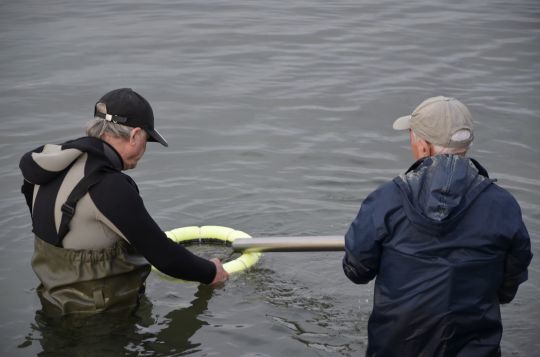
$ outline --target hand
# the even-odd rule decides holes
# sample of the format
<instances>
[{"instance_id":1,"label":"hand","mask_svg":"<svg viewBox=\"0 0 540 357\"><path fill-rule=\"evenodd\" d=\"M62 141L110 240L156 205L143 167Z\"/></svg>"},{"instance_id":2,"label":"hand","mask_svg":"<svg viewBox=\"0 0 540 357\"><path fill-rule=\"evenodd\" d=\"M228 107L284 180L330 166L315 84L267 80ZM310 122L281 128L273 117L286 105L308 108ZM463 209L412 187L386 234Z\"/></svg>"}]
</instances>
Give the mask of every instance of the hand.
<instances>
[{"instance_id":1,"label":"hand","mask_svg":"<svg viewBox=\"0 0 540 357\"><path fill-rule=\"evenodd\" d=\"M222 264L220 260L217 258L213 258L209 260L214 263L216 267L216 273L215 277L211 283L210 284L211 286L215 286L220 284L224 282L228 279L229 275L224 269Z\"/></svg>"}]
</instances>

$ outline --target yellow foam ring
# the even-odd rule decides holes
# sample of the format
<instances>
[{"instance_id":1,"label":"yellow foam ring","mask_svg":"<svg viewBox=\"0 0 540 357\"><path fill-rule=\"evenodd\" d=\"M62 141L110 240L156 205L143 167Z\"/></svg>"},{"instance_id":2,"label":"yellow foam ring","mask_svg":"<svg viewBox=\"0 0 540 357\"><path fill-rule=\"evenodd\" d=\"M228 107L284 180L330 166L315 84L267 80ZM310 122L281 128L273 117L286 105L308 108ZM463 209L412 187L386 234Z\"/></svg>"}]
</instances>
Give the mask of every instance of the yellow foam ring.
<instances>
[{"instance_id":1,"label":"yellow foam ring","mask_svg":"<svg viewBox=\"0 0 540 357\"><path fill-rule=\"evenodd\" d=\"M188 227L177 228L170 231L165 232L168 237L174 241L178 243L185 241L192 241L196 240L200 238L200 227L196 226L190 226Z\"/></svg>"},{"instance_id":2,"label":"yellow foam ring","mask_svg":"<svg viewBox=\"0 0 540 357\"><path fill-rule=\"evenodd\" d=\"M251 238L251 236L242 231L236 230L228 227L220 226L189 226L175 229L165 232L168 238L178 243L192 242L201 241L201 239L214 239L226 242L231 243L238 238ZM223 264L224 269L230 274L235 274L245 270L256 264L262 255L260 252L251 252L249 253L244 253L236 259ZM169 277L168 278L175 280L180 280Z\"/></svg>"}]
</instances>

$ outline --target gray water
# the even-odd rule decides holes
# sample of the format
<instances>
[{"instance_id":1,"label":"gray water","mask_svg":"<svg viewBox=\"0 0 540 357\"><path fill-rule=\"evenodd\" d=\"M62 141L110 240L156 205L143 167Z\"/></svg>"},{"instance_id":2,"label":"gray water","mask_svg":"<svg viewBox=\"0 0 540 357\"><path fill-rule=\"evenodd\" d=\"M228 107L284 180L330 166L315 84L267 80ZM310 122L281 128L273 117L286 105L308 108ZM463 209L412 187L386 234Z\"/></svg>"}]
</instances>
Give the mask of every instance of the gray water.
<instances>
[{"instance_id":1,"label":"gray water","mask_svg":"<svg viewBox=\"0 0 540 357\"><path fill-rule=\"evenodd\" d=\"M400 1L271 1L76 1L2 0L0 4L0 212L1 354L7 356L109 356L128 355L151 356L195 355L250 356L298 356L361 355L365 350L373 287L350 284L341 271L341 253L267 253L252 271L235 276L223 287L215 290L190 283L171 283L154 274L149 277L146 299L134 317L101 316L86 321L50 320L41 315L35 289L38 283L30 267L33 244L28 210L19 191L21 180L17 162L23 153L46 142L57 143L83 135L82 126L91 116L93 104L106 90L131 86L152 102L158 128L170 142L169 149L151 143L143 160L130 174L137 182L148 209L164 230L191 225L225 225L258 236L327 235L344 234L366 195L382 183L403 172L412 163L407 136L390 129L394 118L410 113L424 98L436 95L456 96L468 105L476 120L476 139L472 153L520 202L536 256L540 256L540 143L540 3L536 0L494 1L479 0L447 2L422 0ZM540 349L540 260L535 258L529 270L529 281L522 285L514 302L502 308L504 328L502 347L505 356L534 356Z\"/></svg>"}]
</instances>

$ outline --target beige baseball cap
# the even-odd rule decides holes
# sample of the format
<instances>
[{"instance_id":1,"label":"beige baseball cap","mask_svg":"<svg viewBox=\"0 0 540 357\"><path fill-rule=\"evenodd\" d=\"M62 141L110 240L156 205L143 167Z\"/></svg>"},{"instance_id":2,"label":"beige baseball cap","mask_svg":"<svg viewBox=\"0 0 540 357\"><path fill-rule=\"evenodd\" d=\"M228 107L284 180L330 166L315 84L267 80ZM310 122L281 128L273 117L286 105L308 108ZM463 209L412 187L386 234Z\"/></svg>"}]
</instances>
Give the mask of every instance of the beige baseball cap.
<instances>
[{"instance_id":1,"label":"beige baseball cap","mask_svg":"<svg viewBox=\"0 0 540 357\"><path fill-rule=\"evenodd\" d=\"M417 136L433 144L445 147L461 148L468 147L474 138L472 116L466 106L455 98L440 96L425 99L410 115L404 116L395 120L393 124L393 129L398 130L403 130L412 129Z\"/></svg>"}]
</instances>

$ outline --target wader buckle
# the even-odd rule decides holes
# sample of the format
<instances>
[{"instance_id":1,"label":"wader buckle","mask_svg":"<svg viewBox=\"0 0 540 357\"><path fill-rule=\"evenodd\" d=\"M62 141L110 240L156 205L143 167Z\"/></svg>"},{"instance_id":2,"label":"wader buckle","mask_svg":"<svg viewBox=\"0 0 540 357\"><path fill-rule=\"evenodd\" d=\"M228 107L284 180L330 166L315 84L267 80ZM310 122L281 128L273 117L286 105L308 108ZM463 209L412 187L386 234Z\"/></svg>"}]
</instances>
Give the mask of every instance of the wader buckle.
<instances>
[{"instance_id":1,"label":"wader buckle","mask_svg":"<svg viewBox=\"0 0 540 357\"><path fill-rule=\"evenodd\" d=\"M74 216L75 212L75 207L71 205L66 202L62 205L61 210L63 213L71 218Z\"/></svg>"}]
</instances>

